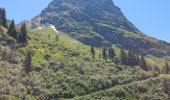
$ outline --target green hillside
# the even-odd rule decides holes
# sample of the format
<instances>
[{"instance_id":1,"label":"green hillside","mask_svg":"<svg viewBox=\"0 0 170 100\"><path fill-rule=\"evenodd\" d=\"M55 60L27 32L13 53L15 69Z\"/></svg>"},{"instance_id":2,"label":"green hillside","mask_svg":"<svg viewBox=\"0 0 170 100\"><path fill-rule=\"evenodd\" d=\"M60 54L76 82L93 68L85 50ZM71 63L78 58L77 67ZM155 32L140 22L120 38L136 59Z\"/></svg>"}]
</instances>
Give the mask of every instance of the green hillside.
<instances>
[{"instance_id":1,"label":"green hillside","mask_svg":"<svg viewBox=\"0 0 170 100\"><path fill-rule=\"evenodd\" d=\"M6 13L4 8L0 8L0 100L170 100L170 44L166 42L155 39L142 33L126 18L118 7L114 4L112 0L53 0L41 13L41 14L30 21L23 22L17 26L14 20L8 20L6 17Z\"/></svg>"},{"instance_id":2,"label":"green hillside","mask_svg":"<svg viewBox=\"0 0 170 100\"><path fill-rule=\"evenodd\" d=\"M90 46L85 45L78 41L61 32L59 37L57 36L55 31L51 28L47 26L40 29L29 30L28 39L29 37L28 43L23 45L16 43L14 45L18 45L18 49L14 51L14 50L6 45L1 47L2 49L6 48L9 52L6 56L8 57L5 61L1 59L0 64L0 99L5 100L21 100L19 99L28 100L63 100L67 99L80 100L94 100L98 99L115 100L125 100L123 99L132 100L137 100L145 98L152 99L158 98L161 100L167 100L168 96L168 93L164 90L165 82L169 82L169 75L160 75L155 71L145 71L141 69L138 66L134 67L123 65L119 63L117 64L115 60L113 62L109 60L105 61L100 56L103 48L95 48L96 54L94 59L90 52ZM31 50L32 60L31 70L28 74L24 70L24 62L27 50ZM114 46L116 54L117 59L120 55L120 49ZM8 38L12 38L4 32L3 34L6 34ZM8 58L12 58L16 59L11 61ZM10 51L12 52L12 57L11 55Z\"/></svg>"}]
</instances>

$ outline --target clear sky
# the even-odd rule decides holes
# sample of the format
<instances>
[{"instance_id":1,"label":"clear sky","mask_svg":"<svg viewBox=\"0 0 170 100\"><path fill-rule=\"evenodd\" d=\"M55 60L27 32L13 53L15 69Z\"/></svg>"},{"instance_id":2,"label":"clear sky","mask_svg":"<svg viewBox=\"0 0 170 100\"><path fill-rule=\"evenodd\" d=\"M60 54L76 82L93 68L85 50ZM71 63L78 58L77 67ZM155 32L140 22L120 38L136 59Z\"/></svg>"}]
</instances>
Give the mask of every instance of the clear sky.
<instances>
[{"instance_id":1,"label":"clear sky","mask_svg":"<svg viewBox=\"0 0 170 100\"><path fill-rule=\"evenodd\" d=\"M127 18L140 30L144 33L157 38L163 40L170 42L170 12L169 14L170 8L170 0L114 0L114 3L121 8L122 11ZM18 23L23 20L26 19L30 19L39 14L52 0L0 0L0 7L2 7L6 8L8 18L11 19L13 19Z\"/></svg>"},{"instance_id":2,"label":"clear sky","mask_svg":"<svg viewBox=\"0 0 170 100\"><path fill-rule=\"evenodd\" d=\"M35 16L39 15L43 9L47 7L48 5L52 0L0 0L0 7L2 7L6 9L7 17L10 19L14 19L16 23L18 23L24 20L24 19L28 19L26 20L33 18Z\"/></svg>"},{"instance_id":3,"label":"clear sky","mask_svg":"<svg viewBox=\"0 0 170 100\"><path fill-rule=\"evenodd\" d=\"M114 3L121 8L122 11L127 18L139 29L146 34L150 35L151 36L155 37L159 39L167 41L170 43L170 0L114 0Z\"/></svg>"}]
</instances>

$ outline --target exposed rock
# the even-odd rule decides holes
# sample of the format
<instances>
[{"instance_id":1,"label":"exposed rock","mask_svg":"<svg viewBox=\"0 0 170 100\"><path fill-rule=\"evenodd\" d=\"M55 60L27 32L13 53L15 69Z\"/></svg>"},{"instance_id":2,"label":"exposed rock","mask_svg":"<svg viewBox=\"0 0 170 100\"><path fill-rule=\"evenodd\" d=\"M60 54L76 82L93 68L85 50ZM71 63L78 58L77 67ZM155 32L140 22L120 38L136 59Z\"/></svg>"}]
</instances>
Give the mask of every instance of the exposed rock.
<instances>
[{"instance_id":1,"label":"exposed rock","mask_svg":"<svg viewBox=\"0 0 170 100\"><path fill-rule=\"evenodd\" d=\"M77 39L85 44L90 45L92 45L98 47L108 47L113 45L111 44L115 44L120 46L123 48L127 49L131 49L136 52L138 53L147 54L151 54L155 56L162 56L166 55L170 53L170 44L166 42L160 41L156 39L149 37L142 33L129 21L126 18L118 7L114 5L113 1L111 0L53 0L48 6L48 7L43 10L40 15L32 19L32 20L29 24L33 27L38 27L42 25L43 24L53 24L58 30L68 34L72 37ZM125 32L123 31L119 31L119 29L125 30Z\"/></svg>"}]
</instances>

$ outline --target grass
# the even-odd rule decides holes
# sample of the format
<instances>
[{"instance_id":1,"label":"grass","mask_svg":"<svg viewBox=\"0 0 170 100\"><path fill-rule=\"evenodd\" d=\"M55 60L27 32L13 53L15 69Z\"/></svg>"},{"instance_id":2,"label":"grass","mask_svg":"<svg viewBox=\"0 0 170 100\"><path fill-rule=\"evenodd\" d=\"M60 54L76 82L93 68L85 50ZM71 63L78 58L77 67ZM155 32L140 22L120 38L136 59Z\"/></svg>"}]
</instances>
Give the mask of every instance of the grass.
<instances>
[{"instance_id":1,"label":"grass","mask_svg":"<svg viewBox=\"0 0 170 100\"><path fill-rule=\"evenodd\" d=\"M61 32L60 33L59 41L56 40L56 33L49 27L45 27L40 30L31 30L29 34L29 43L24 46L19 48L19 64L12 64L8 62L0 61L0 78L4 77L0 83L0 87L4 90L8 90L9 92L4 91L0 91L0 99L3 98L3 100L13 99L17 100L21 98L32 99L39 98L43 100L68 99L77 99L81 100L86 99L107 99L105 100L114 99L123 99L127 98L130 100L135 97L144 98L143 94L148 94L152 96L149 92L155 95L157 94L152 92L153 91L157 91L156 87L162 88L160 80L162 80L156 72L146 72L140 69L139 67L131 68L128 66L117 65L113 62L107 62L99 58L99 54L102 52L102 48L95 48L97 58L93 59L90 53L90 47L76 40ZM32 50L32 70L29 74L25 74L23 70L23 62L25 57L25 53L28 49ZM120 55L120 48L113 45L117 57L121 56ZM151 86L152 91L147 91L143 93L139 92L140 88L149 90ZM154 84L149 85L149 82L155 82L157 76L159 82ZM119 94L124 94L126 95L118 98ZM156 93L163 94L163 90ZM168 76L164 75L160 77L166 77L168 80ZM157 95L157 97L162 97L159 95ZM133 92L136 90L138 92Z\"/></svg>"}]
</instances>

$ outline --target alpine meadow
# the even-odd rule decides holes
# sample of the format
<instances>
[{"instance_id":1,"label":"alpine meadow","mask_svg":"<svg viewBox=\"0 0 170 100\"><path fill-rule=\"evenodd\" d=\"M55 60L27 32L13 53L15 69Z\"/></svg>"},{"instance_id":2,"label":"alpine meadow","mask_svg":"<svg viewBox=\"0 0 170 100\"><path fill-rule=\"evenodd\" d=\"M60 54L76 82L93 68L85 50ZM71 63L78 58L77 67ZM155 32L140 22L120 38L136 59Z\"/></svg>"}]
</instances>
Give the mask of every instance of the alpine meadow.
<instances>
[{"instance_id":1,"label":"alpine meadow","mask_svg":"<svg viewBox=\"0 0 170 100\"><path fill-rule=\"evenodd\" d=\"M170 43L147 35L139 30L136 26L125 17L120 8L116 6L112 0L53 0L41 13L30 20L25 20L16 25L15 20L9 20L7 17L7 12L6 8L0 8L0 100L170 100Z\"/></svg>"}]
</instances>

